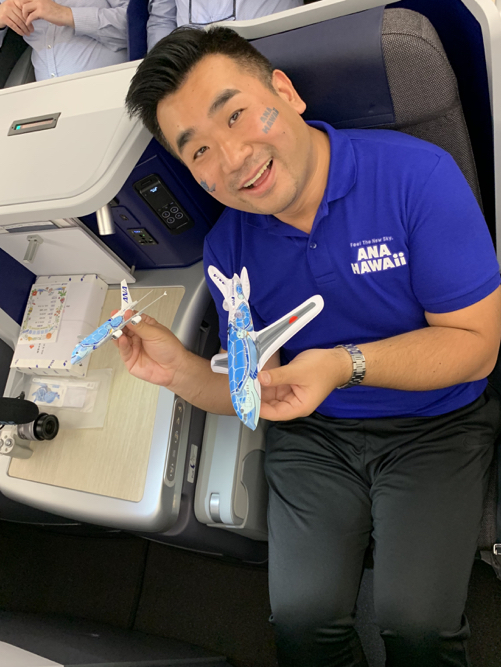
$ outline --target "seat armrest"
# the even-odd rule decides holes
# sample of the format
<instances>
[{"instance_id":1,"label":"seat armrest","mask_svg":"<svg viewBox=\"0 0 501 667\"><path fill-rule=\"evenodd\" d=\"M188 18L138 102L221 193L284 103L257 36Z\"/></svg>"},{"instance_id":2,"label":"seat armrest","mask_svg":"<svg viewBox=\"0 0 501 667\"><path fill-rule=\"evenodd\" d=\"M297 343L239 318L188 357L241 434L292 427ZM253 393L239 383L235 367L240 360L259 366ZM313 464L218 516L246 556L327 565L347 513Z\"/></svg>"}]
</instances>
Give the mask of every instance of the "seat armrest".
<instances>
[{"instance_id":1,"label":"seat armrest","mask_svg":"<svg viewBox=\"0 0 501 667\"><path fill-rule=\"evenodd\" d=\"M235 531L252 539L267 540L267 523L266 519L268 496L268 489L264 474L264 456L266 423L261 419L256 430L252 431L243 425L237 417L207 414L195 499L195 514L198 520L207 525Z\"/></svg>"}]
</instances>

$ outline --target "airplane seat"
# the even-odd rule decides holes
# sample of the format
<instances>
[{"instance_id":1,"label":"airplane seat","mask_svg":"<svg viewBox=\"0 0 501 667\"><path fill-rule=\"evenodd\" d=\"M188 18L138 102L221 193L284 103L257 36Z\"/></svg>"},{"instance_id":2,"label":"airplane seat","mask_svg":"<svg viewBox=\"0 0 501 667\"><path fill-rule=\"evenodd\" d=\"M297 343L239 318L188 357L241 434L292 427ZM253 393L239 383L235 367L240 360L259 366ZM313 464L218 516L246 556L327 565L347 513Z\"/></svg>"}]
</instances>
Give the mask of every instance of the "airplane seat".
<instances>
[{"instance_id":1,"label":"airplane seat","mask_svg":"<svg viewBox=\"0 0 501 667\"><path fill-rule=\"evenodd\" d=\"M380 7L353 15L349 15L252 40L253 45L267 57L274 66L287 72L306 105L305 120L320 119L329 122L336 128L388 128L406 132L439 145L450 152L457 161L480 204L481 197L472 149L462 109L455 77L439 39L427 18L413 11ZM238 511L240 485L257 489L257 482L245 483L242 459L247 461L250 469L250 458L244 439L240 439L241 454L233 459L236 450L228 444L238 438L236 426L226 418L214 415L207 415L196 496L196 513L198 518L211 526L237 530L243 512ZM262 452L253 449L253 464L258 470L263 463L257 459ZM265 495L258 492L253 500L265 503Z\"/></svg>"},{"instance_id":2,"label":"airplane seat","mask_svg":"<svg viewBox=\"0 0 501 667\"><path fill-rule=\"evenodd\" d=\"M486 213L482 196L482 190L489 198L492 186L489 178L487 183L480 183L468 127L466 123L455 75L436 31L427 18L408 9L390 8L385 13L383 46L387 71L396 117L394 128L439 145L452 155L465 176L482 209ZM492 566L499 578L501 578L501 557L493 551L493 546L500 541L496 524L501 527L501 503L498 507L498 474L498 446L490 470L481 529L478 544L478 556ZM415 65L421 69L423 76L433 82L433 87L419 94L421 83L413 78L416 87L414 91L398 72L411 64L405 61L411 57L416 59ZM417 110L421 103L424 116L434 103L442 105L443 111L440 116L417 119L410 118L408 109ZM489 384L501 393L501 353L497 364L489 379ZM405 56L404 41L415 39L420 31L424 50L418 47ZM437 62L427 58L425 52L430 48L437 49ZM489 154L491 147L488 142L487 146L475 146L477 154ZM489 216L487 222L494 240L495 232L493 223ZM442 67L436 67L438 60L442 61Z\"/></svg>"},{"instance_id":3,"label":"airplane seat","mask_svg":"<svg viewBox=\"0 0 501 667\"><path fill-rule=\"evenodd\" d=\"M487 146L476 145L474 150L463 110L456 77L436 30L427 18L410 10L390 7L385 13L383 46L389 82L396 115L396 124L392 127L439 145L451 154L462 171L485 214L482 192L486 193L487 200L491 195L491 176L480 184L474 153L485 155L492 151L492 146L487 142ZM498 504L498 456L497 447L490 471L477 555L493 567L497 576L501 579L501 557L493 552L493 545L500 541L496 523L501 527L501 508ZM423 77L434 83L429 89L421 89L422 82L411 77L415 86L414 91L398 72L412 65L407 61L410 57L415 58L412 68L420 68ZM489 379L489 384L501 393L501 354L495 369ZM416 39L421 31L421 41L422 48L418 47L406 56L403 49L404 43ZM417 120L409 117L409 108L418 110L420 106L423 117ZM440 115L425 117L435 104L441 106L443 111ZM485 217L495 243L495 231L492 216ZM431 49L436 50L436 58L426 58L426 52Z\"/></svg>"},{"instance_id":4,"label":"airplane seat","mask_svg":"<svg viewBox=\"0 0 501 667\"><path fill-rule=\"evenodd\" d=\"M438 3L434 0L401 0L391 6L414 10L426 16L438 34L456 77L463 110L472 146L481 190L484 213L491 235L496 238L496 212L494 150L494 141L492 107L496 102L495 82L490 83L489 79L496 78L492 68L498 57L490 54L492 49L495 53L498 47L497 42L496 26L499 13L492 5L482 8L481 12L467 0L442 0Z\"/></svg>"},{"instance_id":5,"label":"airplane seat","mask_svg":"<svg viewBox=\"0 0 501 667\"><path fill-rule=\"evenodd\" d=\"M390 5L385 10L381 7L355 15L345 16L291 31L256 39L252 42L275 66L287 72L299 93L307 103L305 119L323 119L337 128L360 127L399 130L435 144L452 154L482 208L482 189L489 193L490 181L480 184L468 128L463 111L456 77L437 32L427 17L414 10ZM497 479L497 464L495 460L492 466L489 490L485 508L483 533L479 543L479 553L489 563L495 536L495 526L491 518L496 516L497 491L495 483ZM389 99L384 98L385 81L369 68L368 48L377 20L370 25L371 12L375 20L379 15L382 52ZM491 147L475 145L476 154L489 153ZM350 21L358 20L356 31L350 27ZM488 220L490 231L494 237L493 220ZM357 45L352 48L353 34L357 34ZM352 54L355 47L359 52L356 62ZM419 7L420 2L406 3ZM393 117L386 121L385 115Z\"/></svg>"},{"instance_id":6,"label":"airplane seat","mask_svg":"<svg viewBox=\"0 0 501 667\"><path fill-rule=\"evenodd\" d=\"M414 11L389 7L383 11L382 7L308 26L298 30L253 40L253 45L272 61L274 65L288 73L308 106L304 114L306 120L320 118L339 129L357 127L399 130L436 144L448 151L459 165L479 202L481 197L471 144L461 105L456 79L438 35L427 18ZM369 62L369 58L375 59L379 41L381 42L383 63ZM374 53L370 53L368 43L375 40ZM351 46L355 28L357 32L356 46ZM347 35L344 39L340 29L344 23ZM361 38L362 29L366 37L366 45ZM343 92L341 101L338 92L340 85ZM336 34L335 47L332 38L334 29ZM295 49L289 48L294 40Z\"/></svg>"},{"instance_id":7,"label":"airplane seat","mask_svg":"<svg viewBox=\"0 0 501 667\"><path fill-rule=\"evenodd\" d=\"M439 5L431 0L403 0L396 6L419 11L429 19L439 35L456 76L464 114L472 146L481 193L484 216L495 243L498 236L496 222L494 138L490 88L488 79L487 50L482 32L487 28L473 17L465 3L454 0L444 0ZM501 519L501 499L499 493L501 489L499 460L501 444L497 443L490 472L477 554L481 559L492 566L498 578L501 578ZM496 365L489 378L490 387L501 393L501 352Z\"/></svg>"},{"instance_id":8,"label":"airplane seat","mask_svg":"<svg viewBox=\"0 0 501 667\"><path fill-rule=\"evenodd\" d=\"M149 15L148 6L148 0L130 0L127 9L128 43L128 59L132 61L144 58L147 52L147 36L146 27Z\"/></svg>"},{"instance_id":9,"label":"airplane seat","mask_svg":"<svg viewBox=\"0 0 501 667\"><path fill-rule=\"evenodd\" d=\"M482 201L474 156L468 130L463 112L456 78L437 33L426 17L412 10L390 8L383 14L382 41L386 68L395 114L395 122L389 127L436 144L451 154L463 173L480 205Z\"/></svg>"},{"instance_id":10,"label":"airplane seat","mask_svg":"<svg viewBox=\"0 0 501 667\"><path fill-rule=\"evenodd\" d=\"M27 47L17 61L7 79L4 85L4 88L8 88L34 82L36 82L34 70L31 60L31 55L32 51L31 47Z\"/></svg>"},{"instance_id":11,"label":"airplane seat","mask_svg":"<svg viewBox=\"0 0 501 667\"><path fill-rule=\"evenodd\" d=\"M299 93L307 103L305 119L321 119L340 129L350 127L392 129L404 132L436 144L448 151L456 159L481 207L482 199L473 152L454 74L438 35L428 19L417 12L402 8L380 8L345 16L256 39L251 41L275 66L287 72ZM257 526L266 527L265 521L259 521L267 496L258 489L262 476L263 452L254 448L249 456L245 435L232 418L208 414L205 421L204 437L195 500L195 513L199 520L214 528L237 532L244 516L255 513ZM242 461L247 461L251 481L246 481ZM256 491L252 496L241 492L241 486ZM160 541L169 541L166 534L155 536ZM239 443L239 451L233 446L236 439Z\"/></svg>"},{"instance_id":12,"label":"airplane seat","mask_svg":"<svg viewBox=\"0 0 501 667\"><path fill-rule=\"evenodd\" d=\"M493 46L484 44L491 39L486 26L466 3L458 0L443 0L439 3L429 0L403 0L391 8L405 8L417 11L426 16L438 33L457 80L464 115L472 147L481 194L484 215L495 244L499 233L496 222L495 164L492 101L495 95L489 84L489 76L494 77L487 64L487 50ZM501 443L497 442L490 472L477 554L481 559L492 566L498 578L501 578L501 469L499 463L501 452ZM490 387L501 393L501 351L496 366L489 378Z\"/></svg>"}]
</instances>

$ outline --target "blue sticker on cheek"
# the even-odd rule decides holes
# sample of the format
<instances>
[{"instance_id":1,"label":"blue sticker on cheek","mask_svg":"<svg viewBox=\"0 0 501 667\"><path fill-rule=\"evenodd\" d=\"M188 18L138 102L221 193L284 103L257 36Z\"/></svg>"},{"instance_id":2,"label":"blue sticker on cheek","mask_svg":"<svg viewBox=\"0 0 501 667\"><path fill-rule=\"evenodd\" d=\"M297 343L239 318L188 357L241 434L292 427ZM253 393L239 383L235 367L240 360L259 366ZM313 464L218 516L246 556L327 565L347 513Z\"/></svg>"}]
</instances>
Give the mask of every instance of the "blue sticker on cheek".
<instances>
[{"instance_id":1,"label":"blue sticker on cheek","mask_svg":"<svg viewBox=\"0 0 501 667\"><path fill-rule=\"evenodd\" d=\"M275 122L277 118L279 113L277 109L273 108L274 109L267 108L263 114L261 120L264 124L262 131L266 134L268 133Z\"/></svg>"},{"instance_id":2,"label":"blue sticker on cheek","mask_svg":"<svg viewBox=\"0 0 501 667\"><path fill-rule=\"evenodd\" d=\"M210 188L209 186L204 179L200 183L201 187L207 192L211 193L215 191L216 189L216 187L215 182Z\"/></svg>"},{"instance_id":3,"label":"blue sticker on cheek","mask_svg":"<svg viewBox=\"0 0 501 667\"><path fill-rule=\"evenodd\" d=\"M260 118L261 122L266 123L272 111L272 108L267 107L263 113L262 117Z\"/></svg>"}]
</instances>

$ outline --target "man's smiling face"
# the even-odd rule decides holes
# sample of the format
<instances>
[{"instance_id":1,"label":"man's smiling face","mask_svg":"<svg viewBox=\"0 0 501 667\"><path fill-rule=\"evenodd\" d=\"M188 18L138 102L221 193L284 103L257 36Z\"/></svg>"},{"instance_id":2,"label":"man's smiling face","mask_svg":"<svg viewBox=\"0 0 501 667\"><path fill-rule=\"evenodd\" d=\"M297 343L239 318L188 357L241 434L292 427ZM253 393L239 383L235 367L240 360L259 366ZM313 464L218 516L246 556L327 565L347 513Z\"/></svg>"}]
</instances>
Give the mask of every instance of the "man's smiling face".
<instances>
[{"instance_id":1,"label":"man's smiling face","mask_svg":"<svg viewBox=\"0 0 501 667\"><path fill-rule=\"evenodd\" d=\"M254 213L278 214L295 205L305 186L311 161L309 157L311 142L307 126L300 116L305 107L286 75L277 70L272 74L273 91L255 74L243 67L236 61L224 55L211 55L205 57L194 67L179 90L163 99L157 106L157 119L165 138L181 158L201 186L222 203L233 208Z\"/></svg>"}]
</instances>

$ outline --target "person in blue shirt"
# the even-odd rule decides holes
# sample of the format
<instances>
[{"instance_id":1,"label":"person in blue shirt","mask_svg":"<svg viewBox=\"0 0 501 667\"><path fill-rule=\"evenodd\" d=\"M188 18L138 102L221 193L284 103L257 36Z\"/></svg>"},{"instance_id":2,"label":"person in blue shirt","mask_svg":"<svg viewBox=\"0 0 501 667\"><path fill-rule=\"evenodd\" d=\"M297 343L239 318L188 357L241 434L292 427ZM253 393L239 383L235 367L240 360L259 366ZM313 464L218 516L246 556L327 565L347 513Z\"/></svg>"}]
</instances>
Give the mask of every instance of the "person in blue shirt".
<instances>
[{"instance_id":1,"label":"person in blue shirt","mask_svg":"<svg viewBox=\"0 0 501 667\"><path fill-rule=\"evenodd\" d=\"M127 10L128 0L74 0L58 2L51 0L1 0L0 5L0 49L4 40L8 27L21 35L32 49L32 61L37 81L43 80L117 64L127 61Z\"/></svg>"},{"instance_id":2,"label":"person in blue shirt","mask_svg":"<svg viewBox=\"0 0 501 667\"><path fill-rule=\"evenodd\" d=\"M246 20L261 17L280 12L303 5L303 0L148 0L149 17L147 25L148 51L161 39L169 34L177 27L185 25L202 26L219 21L234 20Z\"/></svg>"},{"instance_id":3,"label":"person in blue shirt","mask_svg":"<svg viewBox=\"0 0 501 667\"><path fill-rule=\"evenodd\" d=\"M198 183L227 208L206 239L203 259L229 277L247 267L251 286L250 303L256 329L268 325L314 294L323 296L325 309L278 352L258 376L262 386L261 417L272 421L267 434L265 470L269 486L269 582L279 664L286 667L367 666L354 626L354 612L366 550L374 539L374 604L389 667L468 666L466 643L470 631L464 613L469 576L474 559L493 444L501 429L500 397L487 389L487 377L494 368L501 340L501 297L499 268L490 236L472 192L451 157L440 148L404 134L383 130L334 130L324 122L303 122L305 106L288 77L231 30L215 27L207 32L180 29L157 45L138 68L128 92L127 105L166 148L187 166ZM134 376L165 386L207 412L233 414L227 376L212 374L209 362L186 350L168 329L147 316L116 343L125 365ZM221 347L226 348L227 318L218 289L208 281L219 312Z\"/></svg>"}]
</instances>

